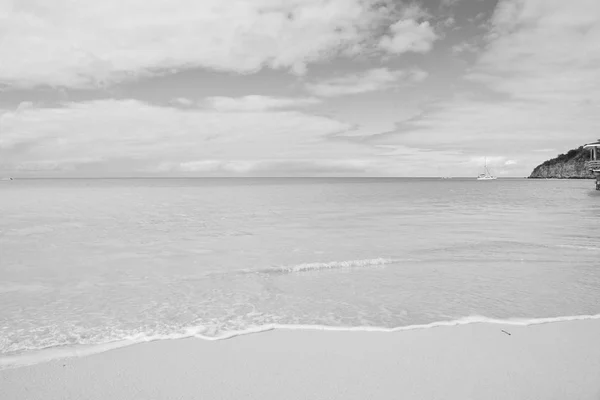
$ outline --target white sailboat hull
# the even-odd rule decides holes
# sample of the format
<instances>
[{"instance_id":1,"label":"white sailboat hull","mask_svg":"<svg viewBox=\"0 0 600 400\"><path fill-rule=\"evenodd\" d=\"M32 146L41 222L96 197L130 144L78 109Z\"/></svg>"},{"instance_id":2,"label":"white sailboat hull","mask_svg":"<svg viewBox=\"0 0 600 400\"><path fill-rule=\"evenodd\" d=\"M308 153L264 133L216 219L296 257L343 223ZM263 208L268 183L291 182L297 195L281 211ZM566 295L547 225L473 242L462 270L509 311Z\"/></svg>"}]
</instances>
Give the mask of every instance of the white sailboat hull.
<instances>
[{"instance_id":1,"label":"white sailboat hull","mask_svg":"<svg viewBox=\"0 0 600 400\"><path fill-rule=\"evenodd\" d=\"M484 167L484 173L479 174L477 178L475 179L480 180L494 180L498 179L489 172L487 165L487 158L485 158Z\"/></svg>"}]
</instances>

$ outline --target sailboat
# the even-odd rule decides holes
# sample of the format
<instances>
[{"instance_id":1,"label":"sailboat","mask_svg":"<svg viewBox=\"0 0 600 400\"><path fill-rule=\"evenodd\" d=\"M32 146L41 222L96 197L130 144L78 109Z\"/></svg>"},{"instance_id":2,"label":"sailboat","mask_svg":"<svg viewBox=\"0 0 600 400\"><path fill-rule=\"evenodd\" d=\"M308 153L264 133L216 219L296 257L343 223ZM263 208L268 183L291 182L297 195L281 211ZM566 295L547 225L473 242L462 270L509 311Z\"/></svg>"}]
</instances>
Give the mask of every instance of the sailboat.
<instances>
[{"instance_id":1,"label":"sailboat","mask_svg":"<svg viewBox=\"0 0 600 400\"><path fill-rule=\"evenodd\" d=\"M442 176L440 173L440 168L439 166L437 167L438 173L438 177L442 179L451 179L451 177L447 176Z\"/></svg>"},{"instance_id":2,"label":"sailboat","mask_svg":"<svg viewBox=\"0 0 600 400\"><path fill-rule=\"evenodd\" d=\"M491 175L487 166L487 158L485 158L485 160L484 173L478 175L477 180L493 180L497 179L495 176Z\"/></svg>"}]
</instances>

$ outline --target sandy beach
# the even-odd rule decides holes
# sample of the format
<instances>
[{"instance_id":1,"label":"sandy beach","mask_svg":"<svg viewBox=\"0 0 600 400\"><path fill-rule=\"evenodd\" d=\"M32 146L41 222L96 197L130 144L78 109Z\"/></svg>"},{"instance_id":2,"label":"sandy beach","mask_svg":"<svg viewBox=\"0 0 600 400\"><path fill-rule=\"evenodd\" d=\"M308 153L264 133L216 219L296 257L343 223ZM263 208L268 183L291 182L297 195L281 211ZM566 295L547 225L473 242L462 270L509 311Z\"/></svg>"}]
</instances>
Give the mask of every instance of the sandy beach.
<instances>
[{"instance_id":1,"label":"sandy beach","mask_svg":"<svg viewBox=\"0 0 600 400\"><path fill-rule=\"evenodd\" d=\"M481 323L452 327L441 327L389 333L278 330L212 342L194 338L150 342L83 357L57 360L35 365L0 371L1 399L344 399L600 399L600 320L584 320L525 326L502 325Z\"/></svg>"}]
</instances>

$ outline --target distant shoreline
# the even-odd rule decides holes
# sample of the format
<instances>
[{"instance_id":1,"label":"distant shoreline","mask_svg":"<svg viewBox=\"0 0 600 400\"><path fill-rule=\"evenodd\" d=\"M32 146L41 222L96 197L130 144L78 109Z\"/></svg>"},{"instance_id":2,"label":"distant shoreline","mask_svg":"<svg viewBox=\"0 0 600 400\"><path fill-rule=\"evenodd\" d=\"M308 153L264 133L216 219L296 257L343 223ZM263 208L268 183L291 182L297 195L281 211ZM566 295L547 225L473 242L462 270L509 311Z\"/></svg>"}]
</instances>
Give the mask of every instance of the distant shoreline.
<instances>
[{"instance_id":1,"label":"distant shoreline","mask_svg":"<svg viewBox=\"0 0 600 400\"><path fill-rule=\"evenodd\" d=\"M526 178L527 179L549 180L592 180L595 178L593 177L547 177L535 176L531 176Z\"/></svg>"}]
</instances>

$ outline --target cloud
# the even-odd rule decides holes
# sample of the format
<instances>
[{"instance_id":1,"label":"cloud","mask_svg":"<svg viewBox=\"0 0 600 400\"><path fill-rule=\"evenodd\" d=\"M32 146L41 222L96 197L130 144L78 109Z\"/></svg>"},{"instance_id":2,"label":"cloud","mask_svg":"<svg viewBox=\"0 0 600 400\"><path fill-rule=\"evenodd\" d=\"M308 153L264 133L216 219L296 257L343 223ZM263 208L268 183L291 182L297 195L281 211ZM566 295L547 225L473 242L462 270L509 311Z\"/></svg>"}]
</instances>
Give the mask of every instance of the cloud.
<instances>
[{"instance_id":1,"label":"cloud","mask_svg":"<svg viewBox=\"0 0 600 400\"><path fill-rule=\"evenodd\" d=\"M478 52L478 47L474 43L466 41L465 41L458 44L452 46L451 49L453 53Z\"/></svg>"},{"instance_id":2,"label":"cloud","mask_svg":"<svg viewBox=\"0 0 600 400\"><path fill-rule=\"evenodd\" d=\"M0 169L10 170L12 172L38 173L41 172L60 172L75 171L83 165L97 163L102 160L86 158L73 158L71 159L62 159L58 161L47 160L37 161L28 161L21 163L10 165L2 165L0 162Z\"/></svg>"},{"instance_id":3,"label":"cloud","mask_svg":"<svg viewBox=\"0 0 600 400\"><path fill-rule=\"evenodd\" d=\"M206 159L197 161L190 161L179 163L164 163L159 165L156 171L160 172L183 173L189 172L194 173L222 175L267 176L274 176L335 175L361 174L370 170L374 161L367 159L345 159L341 160L329 159L303 159L281 160L274 159L264 160L221 160Z\"/></svg>"},{"instance_id":4,"label":"cloud","mask_svg":"<svg viewBox=\"0 0 600 400\"><path fill-rule=\"evenodd\" d=\"M519 161L514 167L523 174L545 159L545 155L534 150L554 148L567 150L596 138L600 127L600 2L593 0L579 0L576 4L557 0L504 0L499 2L490 22L491 30L486 44L467 75L467 84L458 87L457 97L430 103L423 114L399 125L396 131L372 137L370 143L402 145L413 147L437 146L439 150L455 150L470 154L486 154L491 157L500 156Z\"/></svg>"},{"instance_id":5,"label":"cloud","mask_svg":"<svg viewBox=\"0 0 600 400\"><path fill-rule=\"evenodd\" d=\"M436 104L421 115L401 124L395 131L370 138L372 143L400 144L415 147L435 146L441 150L458 150L470 153L506 154L525 155L540 147L569 148L589 141L590 134L600 128L600 115L596 114L594 107L560 103L535 103L523 101L503 100L457 99Z\"/></svg>"},{"instance_id":6,"label":"cloud","mask_svg":"<svg viewBox=\"0 0 600 400\"><path fill-rule=\"evenodd\" d=\"M59 107L44 108L26 103L14 111L0 111L0 171L10 174L57 176L155 175L231 176L408 176L436 174L435 164L455 175L473 175L482 163L464 164L464 150L444 149L438 142L421 145L393 144L393 137L381 143L370 143L343 137L353 126L333 119L290 110L223 111L194 107L183 108L155 106L134 100L102 100L79 103L66 103ZM512 158L503 155L502 162ZM490 163L496 158L490 153Z\"/></svg>"},{"instance_id":7,"label":"cloud","mask_svg":"<svg viewBox=\"0 0 600 400\"><path fill-rule=\"evenodd\" d=\"M46 176L192 175L197 176L410 176L431 169L431 162L453 158L452 152L439 152L428 149L404 149L379 147L352 140L347 140L339 135L353 129L352 125L333 119L290 110L223 111L194 107L161 107L134 100L99 100L79 103L66 103L56 107L41 107L35 104L23 106L14 111L0 110L0 172L11 175Z\"/></svg>"},{"instance_id":8,"label":"cloud","mask_svg":"<svg viewBox=\"0 0 600 400\"><path fill-rule=\"evenodd\" d=\"M466 162L470 164L475 166L479 166L483 167L486 162L488 166L491 166L505 165L507 158L503 156L474 156L469 158Z\"/></svg>"},{"instance_id":9,"label":"cloud","mask_svg":"<svg viewBox=\"0 0 600 400\"><path fill-rule=\"evenodd\" d=\"M388 36L381 42L380 49L395 54L411 51L427 51L434 36L428 22L416 22L415 18L423 19L423 13L415 5L405 6L388 1L370 0L193 0L111 0L84 2L65 0L30 0L18 1L2 0L0 4L2 24L0 83L21 87L41 85L80 87L108 85L118 81L174 72L184 69L197 67L251 74L265 67L303 74L310 63L328 60L338 55L362 53L390 25Z\"/></svg>"},{"instance_id":10,"label":"cloud","mask_svg":"<svg viewBox=\"0 0 600 400\"><path fill-rule=\"evenodd\" d=\"M187 98L179 97L181 98L176 98L171 100L170 104L186 107L190 107L195 105L195 102L192 100Z\"/></svg>"},{"instance_id":11,"label":"cloud","mask_svg":"<svg viewBox=\"0 0 600 400\"><path fill-rule=\"evenodd\" d=\"M389 35L383 36L378 44L380 48L392 54L399 54L408 52L425 53L431 50L433 43L437 38L436 34L428 21L418 22L411 19L398 21L389 27L390 32Z\"/></svg>"},{"instance_id":12,"label":"cloud","mask_svg":"<svg viewBox=\"0 0 600 400\"><path fill-rule=\"evenodd\" d=\"M434 41L438 39L438 36L427 19L432 19L431 15L415 3L413 3L403 9L401 18L389 26L388 33L380 38L378 45L379 48L391 54L400 54L408 52L425 53L431 50Z\"/></svg>"},{"instance_id":13,"label":"cloud","mask_svg":"<svg viewBox=\"0 0 600 400\"><path fill-rule=\"evenodd\" d=\"M456 21L454 17L451 16L447 18L440 24L442 25L447 28L448 28L452 27L456 25Z\"/></svg>"},{"instance_id":14,"label":"cloud","mask_svg":"<svg viewBox=\"0 0 600 400\"><path fill-rule=\"evenodd\" d=\"M513 98L546 102L553 101L582 101L586 99L598 100L600 96L600 19L600 2L593 0L580 0L574 3L570 3L558 0L506 0L499 3L491 20L490 42L486 51L482 56L468 78L486 85L496 91L508 94Z\"/></svg>"},{"instance_id":15,"label":"cloud","mask_svg":"<svg viewBox=\"0 0 600 400\"><path fill-rule=\"evenodd\" d=\"M395 86L401 82L416 82L421 81L427 77L427 72L418 69L410 70L391 70L387 68L375 68L359 74L351 74L319 82L305 85L308 91L317 96L330 97L363 93L388 89Z\"/></svg>"},{"instance_id":16,"label":"cloud","mask_svg":"<svg viewBox=\"0 0 600 400\"><path fill-rule=\"evenodd\" d=\"M117 166L124 171L157 171L159 165L176 166L171 170L191 171L205 167L233 173L245 170L240 160L255 166L259 165L263 172L268 166L293 165L298 170L310 160L323 160L312 164L331 169L336 166L346 171L350 168L344 160L370 158L368 147L343 142L328 146L328 137L350 129L350 125L333 119L294 111L281 111L225 112L193 108L182 109L169 107L160 107L133 100L100 100L81 103L67 103L60 107L50 108L28 107L13 111L0 111L0 169L6 171L75 171L83 169L99 171L116 170Z\"/></svg>"},{"instance_id":17,"label":"cloud","mask_svg":"<svg viewBox=\"0 0 600 400\"><path fill-rule=\"evenodd\" d=\"M445 7L452 7L458 4L458 3L463 0L441 0L440 5L440 6Z\"/></svg>"},{"instance_id":18,"label":"cloud","mask_svg":"<svg viewBox=\"0 0 600 400\"><path fill-rule=\"evenodd\" d=\"M481 12L477 14L474 16L476 17L468 18L469 23L470 22L477 22L477 21L485 19L486 15L486 13L485 12Z\"/></svg>"},{"instance_id":19,"label":"cloud","mask_svg":"<svg viewBox=\"0 0 600 400\"><path fill-rule=\"evenodd\" d=\"M398 20L420 20L431 19L432 15L424 8L415 2L406 4L404 8L402 8L398 18Z\"/></svg>"},{"instance_id":20,"label":"cloud","mask_svg":"<svg viewBox=\"0 0 600 400\"><path fill-rule=\"evenodd\" d=\"M318 104L322 101L316 98L297 98L275 97L256 95L249 95L241 97L211 97L206 99L205 102L209 107L219 111L262 111L278 109L285 109L308 106Z\"/></svg>"},{"instance_id":21,"label":"cloud","mask_svg":"<svg viewBox=\"0 0 600 400\"><path fill-rule=\"evenodd\" d=\"M510 159L505 156L494 156L490 157L482 156L471 157L464 165L469 167L471 171L477 171L477 173L483 172L484 164L491 170L492 174L500 176L514 176L516 171L518 173L517 167L519 163L518 160Z\"/></svg>"}]
</instances>

